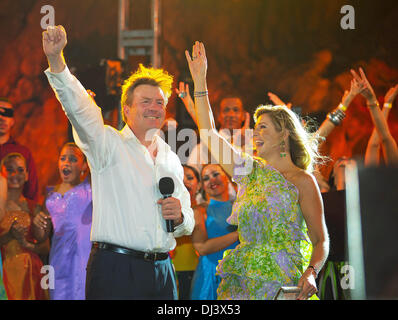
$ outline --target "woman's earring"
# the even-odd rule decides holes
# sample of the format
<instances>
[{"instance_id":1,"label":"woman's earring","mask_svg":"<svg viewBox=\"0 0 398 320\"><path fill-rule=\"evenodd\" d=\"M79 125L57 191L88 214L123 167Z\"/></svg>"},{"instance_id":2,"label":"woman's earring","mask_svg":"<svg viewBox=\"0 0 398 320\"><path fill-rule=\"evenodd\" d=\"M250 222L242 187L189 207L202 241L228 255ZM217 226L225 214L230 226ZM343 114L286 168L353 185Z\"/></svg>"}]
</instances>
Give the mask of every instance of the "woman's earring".
<instances>
[{"instance_id":1,"label":"woman's earring","mask_svg":"<svg viewBox=\"0 0 398 320\"><path fill-rule=\"evenodd\" d=\"M280 156L281 158L286 157L285 141L282 141L280 145Z\"/></svg>"}]
</instances>

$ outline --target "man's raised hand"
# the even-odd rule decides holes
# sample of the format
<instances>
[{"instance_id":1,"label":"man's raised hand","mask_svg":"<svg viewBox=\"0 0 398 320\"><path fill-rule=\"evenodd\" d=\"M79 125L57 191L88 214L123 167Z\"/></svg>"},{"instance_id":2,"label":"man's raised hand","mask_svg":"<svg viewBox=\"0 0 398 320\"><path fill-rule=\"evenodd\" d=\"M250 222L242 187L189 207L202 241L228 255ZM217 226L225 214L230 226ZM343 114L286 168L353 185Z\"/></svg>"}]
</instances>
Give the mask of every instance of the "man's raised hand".
<instances>
[{"instance_id":1,"label":"man's raised hand","mask_svg":"<svg viewBox=\"0 0 398 320\"><path fill-rule=\"evenodd\" d=\"M64 69L65 65L63 54L63 50L67 43L67 38L65 29L61 26L49 26L46 31L43 32L43 50L47 57L51 72L56 72L54 73L60 72Z\"/></svg>"},{"instance_id":2,"label":"man's raised hand","mask_svg":"<svg viewBox=\"0 0 398 320\"><path fill-rule=\"evenodd\" d=\"M56 56L62 54L62 52L67 43L66 33L65 29L61 26L49 26L46 31L43 32L43 50L47 57L52 56Z\"/></svg>"}]
</instances>

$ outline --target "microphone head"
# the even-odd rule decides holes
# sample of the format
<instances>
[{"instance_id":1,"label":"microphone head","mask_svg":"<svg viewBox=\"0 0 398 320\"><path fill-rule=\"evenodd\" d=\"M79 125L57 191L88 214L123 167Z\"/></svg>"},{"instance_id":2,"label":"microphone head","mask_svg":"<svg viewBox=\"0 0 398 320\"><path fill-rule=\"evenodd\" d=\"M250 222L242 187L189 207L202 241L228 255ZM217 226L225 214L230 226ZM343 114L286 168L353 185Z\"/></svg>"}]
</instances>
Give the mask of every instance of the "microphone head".
<instances>
[{"instance_id":1,"label":"microphone head","mask_svg":"<svg viewBox=\"0 0 398 320\"><path fill-rule=\"evenodd\" d=\"M160 193L164 196L171 195L174 191L174 182L172 178L168 177L164 177L159 180L159 187Z\"/></svg>"}]
</instances>

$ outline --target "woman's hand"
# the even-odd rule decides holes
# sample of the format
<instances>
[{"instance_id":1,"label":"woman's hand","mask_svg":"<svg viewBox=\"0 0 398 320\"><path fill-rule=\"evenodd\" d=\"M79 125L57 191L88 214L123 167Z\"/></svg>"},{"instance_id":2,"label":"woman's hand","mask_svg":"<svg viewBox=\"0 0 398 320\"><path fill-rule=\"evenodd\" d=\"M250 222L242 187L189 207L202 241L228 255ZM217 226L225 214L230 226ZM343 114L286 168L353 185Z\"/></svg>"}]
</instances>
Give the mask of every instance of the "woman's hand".
<instances>
[{"instance_id":1,"label":"woman's hand","mask_svg":"<svg viewBox=\"0 0 398 320\"><path fill-rule=\"evenodd\" d=\"M189 85L184 83L185 82L181 82L180 81L179 86L178 90L177 87L175 90L178 96L182 101L187 111L188 112L195 123L197 126L197 121L194 102L190 94L189 87Z\"/></svg>"},{"instance_id":2,"label":"woman's hand","mask_svg":"<svg viewBox=\"0 0 398 320\"><path fill-rule=\"evenodd\" d=\"M384 103L390 103L392 104L394 100L398 93L398 84L388 90L386 94L384 99Z\"/></svg>"},{"instance_id":3,"label":"woman's hand","mask_svg":"<svg viewBox=\"0 0 398 320\"><path fill-rule=\"evenodd\" d=\"M175 91L178 96L182 101L186 107L194 104L192 97L190 96L189 85L183 82L179 82L179 88L176 88Z\"/></svg>"},{"instance_id":4,"label":"woman's hand","mask_svg":"<svg viewBox=\"0 0 398 320\"><path fill-rule=\"evenodd\" d=\"M347 109L351 103L357 95L361 92L362 88L359 82L355 81L353 78L351 81L350 91L347 90L345 91L342 99L341 102Z\"/></svg>"},{"instance_id":5,"label":"woman's hand","mask_svg":"<svg viewBox=\"0 0 398 320\"><path fill-rule=\"evenodd\" d=\"M14 239L16 239L22 246L26 241L25 237L26 235L28 230L27 227L25 227L19 224L17 218L15 218L15 219L11 226L10 231L11 234Z\"/></svg>"},{"instance_id":6,"label":"woman's hand","mask_svg":"<svg viewBox=\"0 0 398 320\"><path fill-rule=\"evenodd\" d=\"M285 104L277 95L271 92L268 92L268 96L270 100L275 104L273 105L284 105L289 109L291 109L292 105L292 103Z\"/></svg>"},{"instance_id":7,"label":"woman's hand","mask_svg":"<svg viewBox=\"0 0 398 320\"><path fill-rule=\"evenodd\" d=\"M373 89L366 77L366 76L362 68L359 69L360 75L360 77L354 70L350 70L353 76L353 84L358 91L359 89L360 94L365 97L369 105L370 104L377 104L377 99Z\"/></svg>"},{"instance_id":8,"label":"woman's hand","mask_svg":"<svg viewBox=\"0 0 398 320\"><path fill-rule=\"evenodd\" d=\"M50 216L46 215L45 213L41 211L34 217L33 221L33 225L40 229L45 230L49 227L50 221L47 220L51 219Z\"/></svg>"},{"instance_id":9,"label":"woman's hand","mask_svg":"<svg viewBox=\"0 0 398 320\"><path fill-rule=\"evenodd\" d=\"M349 89L348 95L354 97L360 93L361 93L362 89L362 86L357 82L352 79L351 82L350 91Z\"/></svg>"},{"instance_id":10,"label":"woman's hand","mask_svg":"<svg viewBox=\"0 0 398 320\"><path fill-rule=\"evenodd\" d=\"M186 57L192 78L195 83L202 81L202 82L206 79L207 71L207 61L204 44L200 42L196 41L193 46L192 53L192 58L189 53L187 49L185 52Z\"/></svg>"},{"instance_id":11,"label":"woman's hand","mask_svg":"<svg viewBox=\"0 0 398 320\"><path fill-rule=\"evenodd\" d=\"M300 279L298 283L298 287L300 287L301 291L297 299L300 300L306 300L310 298L312 296L318 291L317 289L315 277L314 272L312 269L308 268L303 274Z\"/></svg>"}]
</instances>

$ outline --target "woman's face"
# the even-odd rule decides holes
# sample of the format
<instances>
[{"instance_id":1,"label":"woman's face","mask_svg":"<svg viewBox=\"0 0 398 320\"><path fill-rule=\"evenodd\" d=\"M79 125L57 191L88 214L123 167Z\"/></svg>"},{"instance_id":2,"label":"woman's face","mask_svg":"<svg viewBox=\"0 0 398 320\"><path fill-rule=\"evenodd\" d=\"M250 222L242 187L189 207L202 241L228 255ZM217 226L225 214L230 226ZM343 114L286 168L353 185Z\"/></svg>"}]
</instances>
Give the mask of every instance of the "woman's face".
<instances>
[{"instance_id":1,"label":"woman's face","mask_svg":"<svg viewBox=\"0 0 398 320\"><path fill-rule=\"evenodd\" d=\"M280 153L280 145L283 140L281 133L277 131L274 124L271 119L269 115L265 113L260 116L257 121L254 129L253 136L253 142L256 150L256 154L261 157L268 154L274 150Z\"/></svg>"},{"instance_id":2,"label":"woman's face","mask_svg":"<svg viewBox=\"0 0 398 320\"><path fill-rule=\"evenodd\" d=\"M28 179L28 174L25 162L24 160L18 157L15 157L5 162L2 169L2 174L6 177L7 181L8 188L18 189L23 187L25 183Z\"/></svg>"},{"instance_id":3,"label":"woman's face","mask_svg":"<svg viewBox=\"0 0 398 320\"><path fill-rule=\"evenodd\" d=\"M229 182L228 178L224 172L219 165L207 165L202 172L202 177L203 187L205 191L210 198L220 199L228 194L228 186Z\"/></svg>"},{"instance_id":4,"label":"woman's face","mask_svg":"<svg viewBox=\"0 0 398 320\"><path fill-rule=\"evenodd\" d=\"M192 200L194 198L196 194L200 187L200 184L194 172L190 168L184 167L184 184L189 192Z\"/></svg>"},{"instance_id":5,"label":"woman's face","mask_svg":"<svg viewBox=\"0 0 398 320\"><path fill-rule=\"evenodd\" d=\"M67 146L62 149L59 159L59 171L61 178L64 183L70 183L74 184L80 181L80 177L82 172L85 168L85 163L83 155L76 147Z\"/></svg>"}]
</instances>

